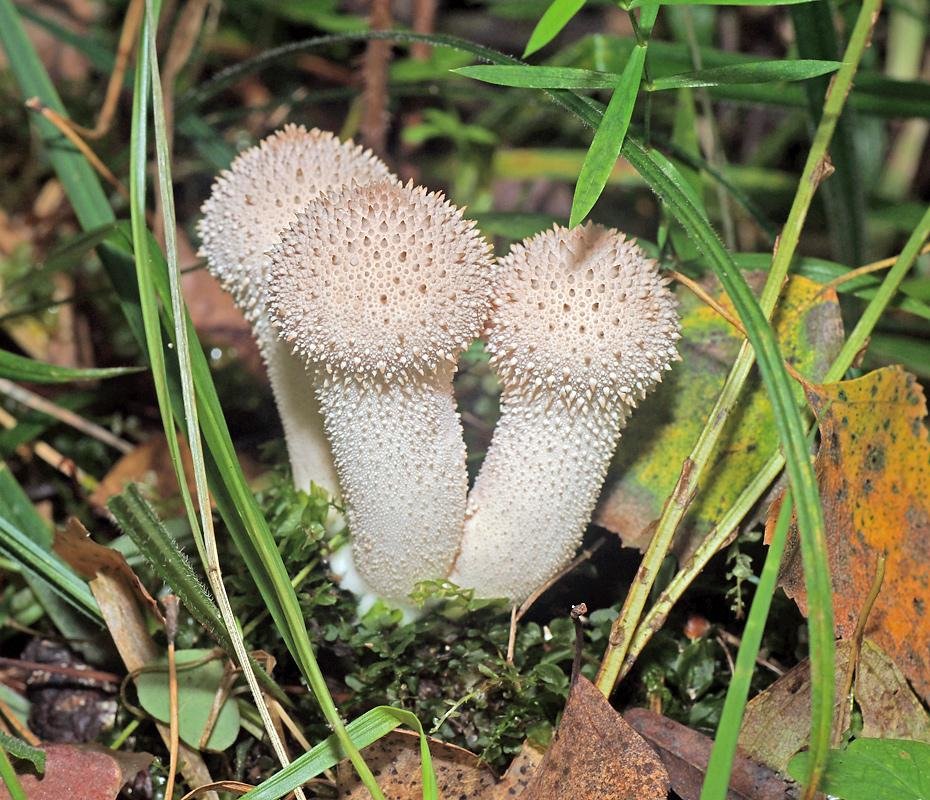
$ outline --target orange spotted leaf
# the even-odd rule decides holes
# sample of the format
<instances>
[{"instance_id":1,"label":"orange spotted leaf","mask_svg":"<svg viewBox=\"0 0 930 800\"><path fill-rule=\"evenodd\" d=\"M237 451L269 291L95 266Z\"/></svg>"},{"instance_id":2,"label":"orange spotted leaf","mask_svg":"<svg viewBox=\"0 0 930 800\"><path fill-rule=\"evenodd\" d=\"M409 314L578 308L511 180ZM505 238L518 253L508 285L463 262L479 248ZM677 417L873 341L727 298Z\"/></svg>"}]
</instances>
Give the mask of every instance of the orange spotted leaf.
<instances>
[{"instance_id":1,"label":"orange spotted leaf","mask_svg":"<svg viewBox=\"0 0 930 800\"><path fill-rule=\"evenodd\" d=\"M930 444L924 421L927 409L923 392L915 378L898 367L887 367L850 381L807 387L808 400L820 423L821 443L816 465L827 528L837 633L842 638L851 637L874 579L879 555L886 554L885 575L864 632L890 656L924 699L930 698L930 482ZM782 586L806 614L807 604L799 553L796 547L786 556L781 577Z\"/></svg>"}]
</instances>

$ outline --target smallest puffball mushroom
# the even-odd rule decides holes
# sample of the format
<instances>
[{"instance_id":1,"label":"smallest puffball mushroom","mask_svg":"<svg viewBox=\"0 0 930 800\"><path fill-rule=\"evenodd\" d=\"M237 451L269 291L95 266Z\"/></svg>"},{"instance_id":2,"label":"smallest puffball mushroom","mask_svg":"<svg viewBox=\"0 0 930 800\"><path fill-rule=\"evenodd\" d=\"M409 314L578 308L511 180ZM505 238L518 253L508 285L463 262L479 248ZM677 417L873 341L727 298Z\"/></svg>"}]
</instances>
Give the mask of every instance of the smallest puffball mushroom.
<instances>
[{"instance_id":1,"label":"smallest puffball mushroom","mask_svg":"<svg viewBox=\"0 0 930 800\"><path fill-rule=\"evenodd\" d=\"M447 576L461 539L467 487L464 439L451 388L457 357L481 331L491 307L495 276L489 247L462 213L441 196L426 189L387 181L343 188L310 202L271 252L270 295L274 321L282 336L315 373L318 398L347 508L354 566L370 593L403 607L417 582Z\"/></svg>"},{"instance_id":2,"label":"smallest puffball mushroom","mask_svg":"<svg viewBox=\"0 0 930 800\"><path fill-rule=\"evenodd\" d=\"M655 262L621 232L590 224L570 230L557 226L514 247L501 263L501 289L487 332L488 349L503 386L501 412L488 453L469 496L463 543L450 579L484 597L508 597L517 604L569 563L580 543L625 421L638 400L645 397L677 357L675 343L680 334L675 301Z\"/></svg>"}]
</instances>

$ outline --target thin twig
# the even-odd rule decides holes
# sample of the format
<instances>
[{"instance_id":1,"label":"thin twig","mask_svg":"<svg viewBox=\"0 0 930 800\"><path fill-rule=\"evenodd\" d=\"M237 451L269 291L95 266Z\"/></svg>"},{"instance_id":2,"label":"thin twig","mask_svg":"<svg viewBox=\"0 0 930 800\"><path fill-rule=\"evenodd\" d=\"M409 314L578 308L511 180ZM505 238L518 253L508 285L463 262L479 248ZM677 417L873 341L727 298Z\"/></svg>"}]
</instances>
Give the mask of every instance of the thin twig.
<instances>
[{"instance_id":1,"label":"thin twig","mask_svg":"<svg viewBox=\"0 0 930 800\"><path fill-rule=\"evenodd\" d=\"M517 606L511 606L511 611L506 659L506 664L512 664L514 659L515 651L515 647L516 631L518 622L517 611Z\"/></svg>"},{"instance_id":2,"label":"thin twig","mask_svg":"<svg viewBox=\"0 0 930 800\"><path fill-rule=\"evenodd\" d=\"M25 105L27 109L38 113L59 130L79 151L101 176L117 190L123 197L128 199L128 192L125 187L93 151L71 125L71 123L57 112L47 106L36 96L26 101Z\"/></svg>"},{"instance_id":3,"label":"thin twig","mask_svg":"<svg viewBox=\"0 0 930 800\"><path fill-rule=\"evenodd\" d=\"M127 9L110 78L108 82L104 101L95 126L91 129L78 125L69 119L63 121L77 133L87 139L97 140L103 137L111 128L129 61L136 41L143 14L144 0L131 0Z\"/></svg>"},{"instance_id":4,"label":"thin twig","mask_svg":"<svg viewBox=\"0 0 930 800\"><path fill-rule=\"evenodd\" d=\"M886 554L882 553L878 556L874 577L868 594L859 615L850 644L848 660L839 697L840 701L839 716L834 727L833 736L833 747L839 747L852 714L855 694L854 686L865 628L881 589L885 574Z\"/></svg>"},{"instance_id":5,"label":"thin twig","mask_svg":"<svg viewBox=\"0 0 930 800\"><path fill-rule=\"evenodd\" d=\"M577 679L580 673L583 659L584 641L584 634L582 617L587 614L588 609L586 604L583 602L572 606L570 616L574 624L575 637L574 644L574 654L570 681L573 686Z\"/></svg>"},{"instance_id":6,"label":"thin twig","mask_svg":"<svg viewBox=\"0 0 930 800\"><path fill-rule=\"evenodd\" d=\"M70 458L62 454L46 442L39 440L17 448L17 452L28 457L30 451L43 461L69 479L74 481L86 492L93 493L99 485L99 481L83 470ZM0 407L0 425L9 431L18 425L18 420L4 409Z\"/></svg>"},{"instance_id":7,"label":"thin twig","mask_svg":"<svg viewBox=\"0 0 930 800\"><path fill-rule=\"evenodd\" d=\"M165 787L164 800L172 800L177 772L179 743L179 709L177 672L175 642L177 632L178 612L178 597L169 594L161 600L164 607L165 629L168 647L167 652L168 675L169 715L169 769Z\"/></svg>"},{"instance_id":8,"label":"thin twig","mask_svg":"<svg viewBox=\"0 0 930 800\"><path fill-rule=\"evenodd\" d=\"M582 563L587 560L608 540L604 537L599 540L591 547L583 551L571 562L545 583L534 591L523 603L516 612L516 621L519 621L529 610L532 606L544 593L556 583L576 568Z\"/></svg>"},{"instance_id":9,"label":"thin twig","mask_svg":"<svg viewBox=\"0 0 930 800\"><path fill-rule=\"evenodd\" d=\"M363 64L363 116L360 126L360 133L363 143L379 155L385 155L388 125L388 113L387 109L388 93L387 89L389 64L391 56L391 42L382 40L372 40L367 44ZM390 0L371 0L370 23L372 30L387 30L392 26Z\"/></svg>"},{"instance_id":10,"label":"thin twig","mask_svg":"<svg viewBox=\"0 0 930 800\"><path fill-rule=\"evenodd\" d=\"M33 410L54 418L67 425L85 434L106 444L124 454L128 454L135 449L133 444L117 436L105 428L84 418L71 410L64 408L42 396L15 383L5 378L0 378L0 393Z\"/></svg>"}]
</instances>

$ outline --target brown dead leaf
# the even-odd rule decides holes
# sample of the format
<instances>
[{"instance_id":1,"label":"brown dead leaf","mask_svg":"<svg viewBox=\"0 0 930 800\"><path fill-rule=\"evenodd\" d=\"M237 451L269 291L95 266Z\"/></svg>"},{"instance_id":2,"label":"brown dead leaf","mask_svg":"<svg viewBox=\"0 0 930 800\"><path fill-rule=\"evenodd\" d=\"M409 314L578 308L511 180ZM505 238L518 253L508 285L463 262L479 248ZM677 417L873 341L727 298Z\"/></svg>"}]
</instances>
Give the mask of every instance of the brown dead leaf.
<instances>
[{"instance_id":1,"label":"brown dead leaf","mask_svg":"<svg viewBox=\"0 0 930 800\"><path fill-rule=\"evenodd\" d=\"M146 621L137 603L134 591L129 588L121 576L117 577L108 571L101 571L90 583L90 587L115 645L127 669L131 672L136 672L159 657L162 653L149 633ZM178 750L179 771L191 786L200 786L212 782L212 777L200 753L182 742ZM155 723L160 735L167 746L169 742L169 726ZM216 792L209 792L204 796L212 800L219 800Z\"/></svg>"},{"instance_id":2,"label":"brown dead leaf","mask_svg":"<svg viewBox=\"0 0 930 800\"><path fill-rule=\"evenodd\" d=\"M699 800L713 741L706 736L671 719L642 708L633 708L624 713L624 719L655 749L669 773L672 789L684 800ZM727 800L787 800L793 796L790 784L780 778L775 772L737 752L733 766Z\"/></svg>"},{"instance_id":3,"label":"brown dead leaf","mask_svg":"<svg viewBox=\"0 0 930 800\"><path fill-rule=\"evenodd\" d=\"M856 380L807 387L809 402L820 423L821 441L816 467L826 522L837 634L843 639L851 636L874 577L879 554L887 554L883 585L864 632L885 650L925 700L930 698L930 493L930 445L924 421L926 405L923 393L915 378L898 367L882 368ZM807 606L800 555L796 544L786 556L781 577L781 585L806 614Z\"/></svg>"},{"instance_id":4,"label":"brown dead leaf","mask_svg":"<svg viewBox=\"0 0 930 800\"><path fill-rule=\"evenodd\" d=\"M809 733L810 691L809 661L805 660L797 665L747 704L738 744L744 752L776 771L785 772L792 756L807 745ZM930 717L900 671L884 652L872 641L866 639L862 644L856 677L855 696L862 714L863 726L862 735L871 738L904 738L930 742ZM836 710L843 701L839 696L849 659L851 643L847 641L837 645L835 674Z\"/></svg>"},{"instance_id":5,"label":"brown dead leaf","mask_svg":"<svg viewBox=\"0 0 930 800\"><path fill-rule=\"evenodd\" d=\"M521 795L529 784L544 756L544 752L538 749L527 741L523 745L521 749L497 784L491 791L486 800L513 800Z\"/></svg>"},{"instance_id":6,"label":"brown dead leaf","mask_svg":"<svg viewBox=\"0 0 930 800\"><path fill-rule=\"evenodd\" d=\"M563 717L543 760L523 796L531 800L666 800L670 784L669 776L657 754L611 705L601 692L588 680L580 675L572 687Z\"/></svg>"},{"instance_id":7,"label":"brown dead leaf","mask_svg":"<svg viewBox=\"0 0 930 800\"><path fill-rule=\"evenodd\" d=\"M132 592L151 612L160 623L164 625L164 618L158 605L124 558L122 554L113 549L96 543L90 538L90 534L79 520L72 516L64 529L56 530L53 550L79 574L86 579L93 580L100 572L107 572L123 582Z\"/></svg>"},{"instance_id":8,"label":"brown dead leaf","mask_svg":"<svg viewBox=\"0 0 930 800\"><path fill-rule=\"evenodd\" d=\"M401 731L394 731L363 750L363 754L366 762L372 770L384 794L392 800L420 800L422 796L421 768L418 735ZM430 739L429 744L440 797L462 800L483 800L497 783L489 769L480 765L478 757L465 749L436 740ZM342 762L337 769L337 784L340 800L370 800L370 795L348 762Z\"/></svg>"},{"instance_id":9,"label":"brown dead leaf","mask_svg":"<svg viewBox=\"0 0 930 800\"><path fill-rule=\"evenodd\" d=\"M20 782L29 800L60 800L67 798L86 800L114 800L122 787L131 780L141 771L147 769L153 758L150 754L114 751L95 745L50 744L41 746L47 756L44 774L40 776L25 770L20 775ZM0 800L9 800L11 796L0 780Z\"/></svg>"},{"instance_id":10,"label":"brown dead leaf","mask_svg":"<svg viewBox=\"0 0 930 800\"><path fill-rule=\"evenodd\" d=\"M93 505L100 508L104 507L110 498L120 493L131 483L141 483L151 486L160 497L172 497L178 494L176 478L167 441L163 434L157 434L127 454L121 457L101 481L99 485L89 498ZM182 462L190 490L194 495L195 487L193 479L191 454L185 439L179 435L178 440Z\"/></svg>"}]
</instances>

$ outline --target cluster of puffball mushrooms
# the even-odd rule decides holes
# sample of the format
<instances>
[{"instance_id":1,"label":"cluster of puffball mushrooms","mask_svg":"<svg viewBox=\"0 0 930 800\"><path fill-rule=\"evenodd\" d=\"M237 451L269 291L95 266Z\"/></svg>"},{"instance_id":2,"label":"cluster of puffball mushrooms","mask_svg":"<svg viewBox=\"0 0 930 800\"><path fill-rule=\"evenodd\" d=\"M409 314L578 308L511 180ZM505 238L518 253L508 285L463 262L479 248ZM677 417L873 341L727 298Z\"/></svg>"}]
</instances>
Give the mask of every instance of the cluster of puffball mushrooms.
<instances>
[{"instance_id":1,"label":"cluster of puffball mushrooms","mask_svg":"<svg viewBox=\"0 0 930 800\"><path fill-rule=\"evenodd\" d=\"M674 300L654 261L621 232L591 224L571 230L557 226L517 245L500 261L464 213L439 194L398 180L374 154L322 131L289 125L240 155L216 180L199 225L203 257L250 321L265 363L282 422L296 487L307 490L314 481L345 505L352 542L331 558L333 573L367 605L377 599L409 609L409 595L420 581L446 579L483 597L504 597L519 603L568 564L580 543L626 418L677 357L678 322ZM480 472L469 492L462 427L452 391L458 356L481 335L502 385L501 414Z\"/></svg>"}]
</instances>

